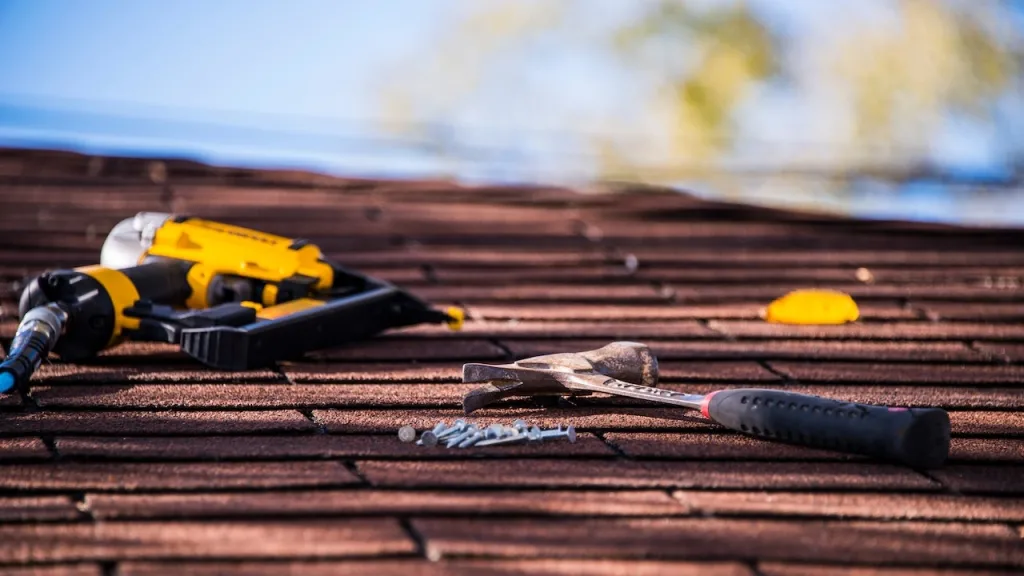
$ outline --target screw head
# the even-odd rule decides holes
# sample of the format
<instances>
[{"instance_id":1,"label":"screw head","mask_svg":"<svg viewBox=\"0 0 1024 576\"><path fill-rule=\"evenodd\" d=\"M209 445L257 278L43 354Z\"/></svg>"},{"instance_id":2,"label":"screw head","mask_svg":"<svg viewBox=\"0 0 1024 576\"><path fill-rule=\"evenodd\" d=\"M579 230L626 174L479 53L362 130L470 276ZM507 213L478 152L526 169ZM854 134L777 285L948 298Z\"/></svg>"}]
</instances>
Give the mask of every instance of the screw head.
<instances>
[{"instance_id":1,"label":"screw head","mask_svg":"<svg viewBox=\"0 0 1024 576\"><path fill-rule=\"evenodd\" d=\"M411 426L407 425L400 428L398 432L398 436L401 442L406 443L413 442L416 438L416 430Z\"/></svg>"},{"instance_id":2,"label":"screw head","mask_svg":"<svg viewBox=\"0 0 1024 576\"><path fill-rule=\"evenodd\" d=\"M427 431L422 434L420 439L423 445L431 447L438 445L438 439L435 433L431 431Z\"/></svg>"},{"instance_id":3,"label":"screw head","mask_svg":"<svg viewBox=\"0 0 1024 576\"><path fill-rule=\"evenodd\" d=\"M570 443L575 443L577 438L576 433L575 427L571 424L566 431L566 436Z\"/></svg>"}]
</instances>

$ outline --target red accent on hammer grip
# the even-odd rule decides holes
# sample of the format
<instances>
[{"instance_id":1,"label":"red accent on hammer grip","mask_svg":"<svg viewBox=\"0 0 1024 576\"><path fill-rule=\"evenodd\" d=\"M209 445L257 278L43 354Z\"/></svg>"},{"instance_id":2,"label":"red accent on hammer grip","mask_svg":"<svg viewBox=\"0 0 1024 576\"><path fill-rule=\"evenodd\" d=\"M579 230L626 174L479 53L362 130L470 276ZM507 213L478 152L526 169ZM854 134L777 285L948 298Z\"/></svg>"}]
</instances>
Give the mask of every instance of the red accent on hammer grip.
<instances>
[{"instance_id":1,"label":"red accent on hammer grip","mask_svg":"<svg viewBox=\"0 0 1024 576\"><path fill-rule=\"evenodd\" d=\"M711 419L709 412L709 407L712 397L720 391L715 391L707 394L701 404L701 413L706 419Z\"/></svg>"}]
</instances>

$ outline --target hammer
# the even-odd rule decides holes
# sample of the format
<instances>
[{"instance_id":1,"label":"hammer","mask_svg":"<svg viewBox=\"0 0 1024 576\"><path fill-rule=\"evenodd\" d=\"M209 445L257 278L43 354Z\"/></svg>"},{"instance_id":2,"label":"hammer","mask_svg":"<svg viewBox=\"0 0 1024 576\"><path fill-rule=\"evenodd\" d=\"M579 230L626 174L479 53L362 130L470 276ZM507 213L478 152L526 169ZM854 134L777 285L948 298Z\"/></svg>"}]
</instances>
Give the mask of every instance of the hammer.
<instances>
[{"instance_id":1,"label":"hammer","mask_svg":"<svg viewBox=\"0 0 1024 576\"><path fill-rule=\"evenodd\" d=\"M948 457L951 430L948 414L940 408L909 408L866 405L779 390L748 388L718 390L705 395L683 393L658 388L658 362L647 345L619 340L596 350L538 356L502 365L471 363L463 365L463 382L487 384L466 394L462 402L466 414L509 397L572 396L600 393L636 398L700 411L703 417L729 429L751 436L792 444L862 455L924 469L941 467Z\"/></svg>"}]
</instances>

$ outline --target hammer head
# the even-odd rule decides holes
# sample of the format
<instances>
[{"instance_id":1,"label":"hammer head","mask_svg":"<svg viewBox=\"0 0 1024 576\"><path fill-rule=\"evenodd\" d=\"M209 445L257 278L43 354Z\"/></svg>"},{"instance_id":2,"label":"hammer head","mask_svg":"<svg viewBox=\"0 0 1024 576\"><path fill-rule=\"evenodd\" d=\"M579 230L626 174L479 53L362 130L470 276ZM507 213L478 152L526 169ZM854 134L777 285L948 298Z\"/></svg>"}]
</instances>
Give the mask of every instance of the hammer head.
<instances>
[{"instance_id":1,"label":"hammer head","mask_svg":"<svg viewBox=\"0 0 1024 576\"><path fill-rule=\"evenodd\" d=\"M645 386L656 387L658 379L658 367L656 358L647 345L633 342L620 341L611 343L601 348L583 352L543 355L517 361L511 364L493 365L474 363L465 364L463 368L463 382L470 383L486 382L487 384L466 394L463 403L466 414L494 402L511 396L554 396L580 394L572 386L571 374L599 375Z\"/></svg>"}]
</instances>

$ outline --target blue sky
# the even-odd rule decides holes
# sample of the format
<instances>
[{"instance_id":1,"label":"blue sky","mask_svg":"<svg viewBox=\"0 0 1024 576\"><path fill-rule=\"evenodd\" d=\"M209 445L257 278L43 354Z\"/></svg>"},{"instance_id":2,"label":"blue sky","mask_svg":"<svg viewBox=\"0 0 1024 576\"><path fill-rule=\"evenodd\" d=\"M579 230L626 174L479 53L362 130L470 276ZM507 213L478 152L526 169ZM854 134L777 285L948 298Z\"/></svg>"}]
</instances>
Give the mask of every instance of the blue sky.
<instances>
[{"instance_id":1,"label":"blue sky","mask_svg":"<svg viewBox=\"0 0 1024 576\"><path fill-rule=\"evenodd\" d=\"M7 141L46 140L92 150L112 149L146 152L181 151L218 161L317 165L332 159L322 144L307 138L309 132L334 134L351 132L352 123L375 114L374 87L381 66L406 57L415 47L429 41L444 23L443 2L324 0L271 1L267 0L184 0L169 2L114 0L71 2L51 0L6 0L0 4L0 99L9 106L0 109L0 126ZM223 126L251 127L267 132L225 131Z\"/></svg>"},{"instance_id":2,"label":"blue sky","mask_svg":"<svg viewBox=\"0 0 1024 576\"><path fill-rule=\"evenodd\" d=\"M373 83L380 63L402 57L434 35L443 20L445 2L324 0L297 0L293 2L262 0L176 0L172 2L105 0L74 2L51 0L6 0L0 4L0 88L2 92L115 104L145 103L187 110L191 118L216 118L218 113L293 113L318 117L360 117L372 108L365 86Z\"/></svg>"}]
</instances>

